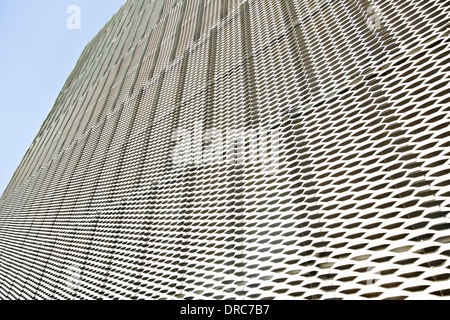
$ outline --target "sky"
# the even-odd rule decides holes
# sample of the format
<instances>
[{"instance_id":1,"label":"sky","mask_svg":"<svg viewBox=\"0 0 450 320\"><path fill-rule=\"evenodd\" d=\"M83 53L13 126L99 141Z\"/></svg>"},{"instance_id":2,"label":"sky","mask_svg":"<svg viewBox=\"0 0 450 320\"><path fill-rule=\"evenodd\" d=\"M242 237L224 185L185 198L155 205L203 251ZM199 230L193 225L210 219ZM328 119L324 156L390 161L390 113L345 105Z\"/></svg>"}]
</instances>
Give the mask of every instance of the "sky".
<instances>
[{"instance_id":1,"label":"sky","mask_svg":"<svg viewBox=\"0 0 450 320\"><path fill-rule=\"evenodd\" d=\"M4 190L53 105L66 80L88 42L95 36L126 0L0 0L0 196ZM80 11L74 11L74 6Z\"/></svg>"}]
</instances>

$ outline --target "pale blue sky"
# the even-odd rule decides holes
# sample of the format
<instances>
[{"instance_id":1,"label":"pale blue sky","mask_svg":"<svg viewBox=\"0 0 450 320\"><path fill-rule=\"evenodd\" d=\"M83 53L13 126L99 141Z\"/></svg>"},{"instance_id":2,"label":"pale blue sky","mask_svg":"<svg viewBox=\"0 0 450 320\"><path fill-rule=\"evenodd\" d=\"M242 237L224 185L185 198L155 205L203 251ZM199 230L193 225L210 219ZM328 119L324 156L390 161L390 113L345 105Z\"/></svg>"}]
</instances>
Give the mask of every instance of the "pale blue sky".
<instances>
[{"instance_id":1,"label":"pale blue sky","mask_svg":"<svg viewBox=\"0 0 450 320\"><path fill-rule=\"evenodd\" d=\"M107 22L126 0L0 0L0 188L0 195L2 194L14 172L39 129L85 46ZM65 12L70 5L75 5L79 7L81 12L81 30L68 30L66 22L70 15Z\"/></svg>"}]
</instances>

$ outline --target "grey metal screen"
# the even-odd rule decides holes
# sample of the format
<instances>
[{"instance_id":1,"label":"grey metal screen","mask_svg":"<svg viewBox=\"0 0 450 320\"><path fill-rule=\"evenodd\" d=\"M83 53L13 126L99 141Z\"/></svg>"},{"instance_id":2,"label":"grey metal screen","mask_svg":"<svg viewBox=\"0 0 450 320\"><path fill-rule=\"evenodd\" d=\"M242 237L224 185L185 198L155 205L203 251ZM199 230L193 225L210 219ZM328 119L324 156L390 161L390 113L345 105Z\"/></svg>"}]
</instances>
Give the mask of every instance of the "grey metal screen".
<instances>
[{"instance_id":1,"label":"grey metal screen","mask_svg":"<svg viewBox=\"0 0 450 320\"><path fill-rule=\"evenodd\" d=\"M148 1L128 0L86 48L0 200L0 299L331 299L421 299L448 298L450 294L450 91L448 84L450 76L449 5L445 0L336 0L222 0Z\"/></svg>"}]
</instances>

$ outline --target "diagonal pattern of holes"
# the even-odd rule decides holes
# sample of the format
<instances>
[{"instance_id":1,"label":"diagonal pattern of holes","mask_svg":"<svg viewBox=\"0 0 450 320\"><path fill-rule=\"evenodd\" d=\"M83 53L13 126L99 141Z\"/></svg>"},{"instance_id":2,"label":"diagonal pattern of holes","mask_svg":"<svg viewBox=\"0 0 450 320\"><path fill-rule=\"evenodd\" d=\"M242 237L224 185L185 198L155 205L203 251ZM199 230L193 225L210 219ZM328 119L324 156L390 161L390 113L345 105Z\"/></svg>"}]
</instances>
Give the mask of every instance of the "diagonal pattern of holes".
<instances>
[{"instance_id":1,"label":"diagonal pattern of holes","mask_svg":"<svg viewBox=\"0 0 450 320\"><path fill-rule=\"evenodd\" d=\"M188 0L128 0L85 49L52 109L0 200L0 299L387 299L448 298L450 294L450 143L450 74L449 7L446 1L338 0ZM262 128L277 145L274 166L260 161L197 161L204 150L225 133L258 130ZM182 132L181 163L174 164L175 132ZM214 132L215 140L208 141L197 132Z\"/></svg>"}]
</instances>

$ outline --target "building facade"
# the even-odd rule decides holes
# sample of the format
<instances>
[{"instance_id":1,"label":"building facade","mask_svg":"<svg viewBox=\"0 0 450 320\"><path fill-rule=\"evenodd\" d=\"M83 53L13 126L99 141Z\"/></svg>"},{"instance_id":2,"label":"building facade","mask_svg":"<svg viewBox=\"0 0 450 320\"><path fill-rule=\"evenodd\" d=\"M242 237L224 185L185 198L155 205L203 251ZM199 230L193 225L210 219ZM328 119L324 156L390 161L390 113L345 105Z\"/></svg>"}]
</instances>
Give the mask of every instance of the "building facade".
<instances>
[{"instance_id":1,"label":"building facade","mask_svg":"<svg viewBox=\"0 0 450 320\"><path fill-rule=\"evenodd\" d=\"M443 0L411 0L128 0L109 22L87 46L0 200L0 299L444 299L450 297L450 92L448 85L450 74L449 5Z\"/></svg>"}]
</instances>

